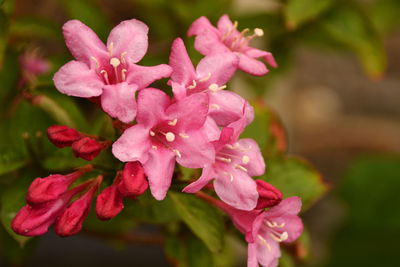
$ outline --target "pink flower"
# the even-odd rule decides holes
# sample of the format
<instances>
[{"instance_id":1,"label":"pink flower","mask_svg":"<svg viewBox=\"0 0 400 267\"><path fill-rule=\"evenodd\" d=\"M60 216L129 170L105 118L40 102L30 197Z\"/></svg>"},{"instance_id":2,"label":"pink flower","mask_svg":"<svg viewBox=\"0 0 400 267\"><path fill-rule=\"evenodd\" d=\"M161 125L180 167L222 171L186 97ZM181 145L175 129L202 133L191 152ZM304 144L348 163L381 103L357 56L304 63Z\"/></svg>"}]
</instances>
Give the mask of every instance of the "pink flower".
<instances>
[{"instance_id":1,"label":"pink flower","mask_svg":"<svg viewBox=\"0 0 400 267\"><path fill-rule=\"evenodd\" d=\"M146 191L148 187L148 183L145 176L143 167L141 165L138 161L133 162L128 162L125 166L123 171L121 175L121 180L118 185L118 189L121 194L126 197L136 198L141 195Z\"/></svg>"},{"instance_id":2,"label":"pink flower","mask_svg":"<svg viewBox=\"0 0 400 267\"><path fill-rule=\"evenodd\" d=\"M64 148L62 147L70 146L76 141L77 141L82 138L81 134L76 130L67 126L55 125L51 126L47 129L47 135L51 143L52 143L59 148Z\"/></svg>"},{"instance_id":3,"label":"pink flower","mask_svg":"<svg viewBox=\"0 0 400 267\"><path fill-rule=\"evenodd\" d=\"M120 213L124 206L123 203L123 195L119 192L118 188L118 184L121 180L117 177L112 185L107 187L97 196L96 203L96 213L97 217L101 220L109 220L111 219Z\"/></svg>"},{"instance_id":4,"label":"pink flower","mask_svg":"<svg viewBox=\"0 0 400 267\"><path fill-rule=\"evenodd\" d=\"M246 125L246 116L244 113L242 118L237 121L230 124L222 130L221 135L219 140L213 142L216 153L215 162L204 167L200 178L183 189L184 192L193 193L199 191L208 183L215 178L214 188L218 196L225 202L238 209L245 210L252 210L257 206L258 195L256 182L250 176L258 176L263 174L265 170L265 164L259 148L256 142L251 139L243 139L237 140Z\"/></svg>"},{"instance_id":5,"label":"pink flower","mask_svg":"<svg viewBox=\"0 0 400 267\"><path fill-rule=\"evenodd\" d=\"M82 158L88 161L91 161L100 154L103 149L105 148L104 143L100 143L94 139L92 138L87 137L83 137L83 138L79 140L74 142L72 145L72 150L75 157Z\"/></svg>"},{"instance_id":6,"label":"pink flower","mask_svg":"<svg viewBox=\"0 0 400 267\"><path fill-rule=\"evenodd\" d=\"M69 205L57 219L55 225L55 230L58 235L64 237L73 235L78 233L82 229L82 225L89 213L93 196L96 191L100 185L102 181L102 176L98 176L94 181L90 189L76 200Z\"/></svg>"},{"instance_id":7,"label":"pink flower","mask_svg":"<svg viewBox=\"0 0 400 267\"><path fill-rule=\"evenodd\" d=\"M170 98L163 92L159 90L150 88L141 91L138 96L138 112L136 120L137 124L127 129L113 145L112 151L115 157L124 162L139 161L143 166L145 173L148 178L150 189L154 197L160 201L164 198L170 185L175 164L175 160L183 166L190 168L201 168L213 161L215 156L213 146L208 141L204 126L207 117L208 107L208 96L205 94L197 94L189 96L177 102L171 104Z\"/></svg>"},{"instance_id":8,"label":"pink flower","mask_svg":"<svg viewBox=\"0 0 400 267\"><path fill-rule=\"evenodd\" d=\"M249 41L255 37L263 36L263 31L258 28L254 29L254 33L249 36L244 36L249 31L248 27L241 32L237 31L238 22L232 23L227 15L224 15L219 19L217 28L214 27L206 17L201 17L194 22L193 23L188 31L188 36L196 35L195 43L195 47L202 55L211 55L219 53L231 53L239 58L238 68L247 73L257 76L265 75L268 71L265 64L255 59L261 57L270 65L273 67L278 67L271 53L251 47L249 45Z\"/></svg>"},{"instance_id":9,"label":"pink flower","mask_svg":"<svg viewBox=\"0 0 400 267\"><path fill-rule=\"evenodd\" d=\"M170 75L172 69L166 64L149 67L140 66L135 64L142 59L147 50L148 42L147 38L148 28L145 24L137 20L133 19L122 22L112 30L108 38L106 47L92 30L77 20L71 20L64 24L63 31L67 46L76 59L65 64L54 76L54 82L57 89L61 92L68 95L87 98L101 96L101 103L103 110L111 116L127 123L132 121L136 115L135 91L146 87L156 80Z\"/></svg>"},{"instance_id":10,"label":"pink flower","mask_svg":"<svg viewBox=\"0 0 400 267\"><path fill-rule=\"evenodd\" d=\"M259 198L255 209L263 209L268 208L274 206L278 204L282 201L283 197L282 193L276 188L270 184L260 179L256 179L257 186L257 190L259 194Z\"/></svg>"},{"instance_id":11,"label":"pink flower","mask_svg":"<svg viewBox=\"0 0 400 267\"><path fill-rule=\"evenodd\" d=\"M238 59L233 53L219 53L204 57L199 63L195 69L188 55L182 39L177 38L172 45L169 63L173 69L170 80L173 90L175 98L179 100L192 94L206 92L209 97L209 116L215 120L218 125L225 126L230 123L239 119L242 115L242 106L246 103L246 107L249 111L246 113L248 116L248 124L252 121L254 116L253 109L243 98L232 92L223 90L226 88L226 84L236 71Z\"/></svg>"}]
</instances>

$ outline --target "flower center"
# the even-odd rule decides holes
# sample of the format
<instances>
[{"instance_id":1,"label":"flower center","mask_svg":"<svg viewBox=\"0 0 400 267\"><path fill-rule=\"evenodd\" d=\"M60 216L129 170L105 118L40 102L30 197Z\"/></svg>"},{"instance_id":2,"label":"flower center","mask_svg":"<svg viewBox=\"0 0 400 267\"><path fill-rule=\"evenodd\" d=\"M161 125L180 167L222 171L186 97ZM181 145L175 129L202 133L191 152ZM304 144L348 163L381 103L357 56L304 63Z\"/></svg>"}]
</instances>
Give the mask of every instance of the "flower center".
<instances>
[{"instance_id":1,"label":"flower center","mask_svg":"<svg viewBox=\"0 0 400 267\"><path fill-rule=\"evenodd\" d=\"M256 37L261 37L264 35L264 31L260 28L256 28L253 30L253 34L249 35L250 29L246 28L239 33L237 30L238 25L238 21L235 21L232 27L226 26L226 30L221 40L226 46L230 48L231 51L235 51L240 52L244 47L248 45L249 41Z\"/></svg>"},{"instance_id":2,"label":"flower center","mask_svg":"<svg viewBox=\"0 0 400 267\"><path fill-rule=\"evenodd\" d=\"M216 160L220 162L225 164L232 165L233 163L234 168L237 169L247 172L247 168L242 165L247 165L250 161L250 157L247 155L241 155L238 152L243 152L247 151L251 149L251 147L245 148L241 147L238 142L233 145L225 145L225 147L218 152L216 156ZM230 181L233 182L234 178L233 174L229 172L224 171L224 174L230 177Z\"/></svg>"}]
</instances>

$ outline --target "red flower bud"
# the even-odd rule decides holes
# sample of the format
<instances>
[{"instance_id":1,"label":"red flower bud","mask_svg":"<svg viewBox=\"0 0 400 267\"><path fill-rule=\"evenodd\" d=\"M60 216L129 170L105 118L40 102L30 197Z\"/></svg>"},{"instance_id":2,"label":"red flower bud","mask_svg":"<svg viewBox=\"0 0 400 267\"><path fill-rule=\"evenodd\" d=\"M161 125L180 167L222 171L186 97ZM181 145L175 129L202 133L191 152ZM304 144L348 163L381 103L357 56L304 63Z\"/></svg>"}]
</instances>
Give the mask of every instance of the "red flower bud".
<instances>
[{"instance_id":1,"label":"red flower bud","mask_svg":"<svg viewBox=\"0 0 400 267\"><path fill-rule=\"evenodd\" d=\"M88 165L72 173L65 175L56 174L43 178L36 178L31 184L27 192L26 199L27 203L31 205L36 205L41 204L45 202L58 199L60 195L66 192L71 184L76 180L83 174L92 170L92 165Z\"/></svg>"},{"instance_id":2,"label":"red flower bud","mask_svg":"<svg viewBox=\"0 0 400 267\"><path fill-rule=\"evenodd\" d=\"M114 217L120 213L124 206L122 200L123 202L123 195L119 192L116 181L114 184L110 186L105 188L98 196L96 202L96 213L97 217L101 220L109 220Z\"/></svg>"},{"instance_id":3,"label":"red flower bud","mask_svg":"<svg viewBox=\"0 0 400 267\"><path fill-rule=\"evenodd\" d=\"M78 233L82 229L82 225L89 213L93 196L102 181L102 176L98 176L90 189L86 193L79 197L76 201L72 202L64 212L57 219L55 226L55 230L58 235L64 237L73 235Z\"/></svg>"},{"instance_id":4,"label":"red flower bud","mask_svg":"<svg viewBox=\"0 0 400 267\"><path fill-rule=\"evenodd\" d=\"M72 149L75 156L75 157L82 158L89 161L93 160L94 158L98 156L103 148L103 145L94 139L87 137L85 137L77 141L72 144Z\"/></svg>"},{"instance_id":5,"label":"red flower bud","mask_svg":"<svg viewBox=\"0 0 400 267\"><path fill-rule=\"evenodd\" d=\"M71 146L74 142L78 140L82 137L80 133L74 129L70 128L66 126L57 125L53 125L47 129L47 135L50 141L51 142L58 147L61 148L68 146Z\"/></svg>"},{"instance_id":6,"label":"red flower bud","mask_svg":"<svg viewBox=\"0 0 400 267\"><path fill-rule=\"evenodd\" d=\"M257 186L257 190L259 194L259 198L255 209L263 209L274 206L278 204L282 201L283 196L281 192L276 188L268 183L262 180L258 179L257 181L256 179Z\"/></svg>"},{"instance_id":7,"label":"red flower bud","mask_svg":"<svg viewBox=\"0 0 400 267\"><path fill-rule=\"evenodd\" d=\"M13 220L11 224L13 231L20 235L29 236L36 236L41 235L47 232L48 228L54 223L56 219L64 210L68 204L71 199L78 193L85 189L89 184L85 183L68 191L55 200L46 202L39 205L32 206L28 204L21 209L17 214Z\"/></svg>"},{"instance_id":8,"label":"red flower bud","mask_svg":"<svg viewBox=\"0 0 400 267\"><path fill-rule=\"evenodd\" d=\"M148 183L146 179L142 165L137 161L133 162L128 162L125 166L121 176L121 180L118 185L118 189L121 193L124 196L136 198L138 196L142 195L146 191L148 187Z\"/></svg>"}]
</instances>

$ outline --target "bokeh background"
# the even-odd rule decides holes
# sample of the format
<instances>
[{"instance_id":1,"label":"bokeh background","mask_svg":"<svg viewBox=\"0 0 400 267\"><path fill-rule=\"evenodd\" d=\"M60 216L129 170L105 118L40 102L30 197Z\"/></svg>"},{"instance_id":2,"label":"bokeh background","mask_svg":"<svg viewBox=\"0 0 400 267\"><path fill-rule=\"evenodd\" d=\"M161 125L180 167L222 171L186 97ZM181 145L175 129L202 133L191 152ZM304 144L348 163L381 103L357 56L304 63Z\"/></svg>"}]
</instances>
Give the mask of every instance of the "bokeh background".
<instances>
[{"instance_id":1,"label":"bokeh background","mask_svg":"<svg viewBox=\"0 0 400 267\"><path fill-rule=\"evenodd\" d=\"M167 62L171 43L177 37L183 37L194 62L202 58L193 48L193 40L186 38L186 32L191 23L200 16L207 16L214 24L223 13L239 21L239 29L260 27L265 31L264 37L253 41L253 45L274 53L279 66L264 77L257 78L238 73L230 84L231 89L251 100L263 99L276 111L287 131L287 142L290 154L304 157L319 170L330 187L330 191L302 216L310 234L309 247L301 248L294 252L302 260L294 261L288 257L283 258L280 266L400 266L400 193L400 1L395 0L178 0L0 0L0 97L2 120L11 105L7 99L16 83L25 74L18 70L17 56L27 51L49 60L51 71L38 79L38 83L51 83L51 74L72 57L64 45L61 29L62 24L71 18L79 19L89 26L104 40L113 26L126 19L137 18L150 26L148 53L142 61L141 65L153 65ZM156 234L153 241L128 236L123 244L106 236L94 236L87 232L70 238L59 238L51 231L42 238L20 250L16 242L2 228L0 251L0 266L167 266L162 248ZM245 266L246 251L238 245L237 254L238 266ZM142 230L150 235L154 229L147 227ZM32 118L32 124L40 123L40 118Z\"/></svg>"}]
</instances>

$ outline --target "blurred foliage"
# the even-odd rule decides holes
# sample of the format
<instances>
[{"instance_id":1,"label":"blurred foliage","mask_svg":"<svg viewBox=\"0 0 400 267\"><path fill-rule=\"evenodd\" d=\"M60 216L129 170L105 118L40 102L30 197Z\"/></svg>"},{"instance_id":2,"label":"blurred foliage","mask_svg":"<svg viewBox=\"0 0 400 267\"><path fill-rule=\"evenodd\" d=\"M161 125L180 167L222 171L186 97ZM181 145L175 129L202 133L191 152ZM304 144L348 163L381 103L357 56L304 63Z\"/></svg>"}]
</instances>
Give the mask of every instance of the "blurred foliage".
<instances>
[{"instance_id":1,"label":"blurred foliage","mask_svg":"<svg viewBox=\"0 0 400 267\"><path fill-rule=\"evenodd\" d=\"M142 61L142 65L153 65L167 62L171 43L175 37L184 37L190 56L195 64L202 56L193 49L193 39L185 38L187 29L194 20L201 16L207 16L214 25L222 14L229 13L232 19L239 21L239 29L260 27L264 29L266 38L258 39L260 48L273 52L280 66L265 77L244 79L257 96L264 95L275 75L285 73L293 62L293 53L299 45L312 45L316 50L320 47L349 52L358 57L367 75L373 78L383 77L386 66L386 57L383 45L383 37L398 27L400 20L398 14L400 3L395 0L375 0L367 1L345 0L304 0L268 1L275 4L276 8L243 13L233 7L237 1L227 0L123 0L119 1L103 0L79 0L39 1L34 4L22 1L0 0L0 117L0 175L1 213L0 248L4 259L14 265L21 265L32 252L37 241L31 240L22 248L18 247L28 240L14 234L10 228L10 221L24 203L26 188L35 177L44 177L53 172L67 173L77 167L86 164L84 160L75 158L69 148L57 149L47 141L45 134L47 128L54 124L64 124L100 137L104 140L115 140L119 133L113 128L112 120L88 101L59 94L52 84L52 76L57 69L72 58L62 39L62 24L69 19L78 19L90 26L104 42L112 27L125 19L136 18L145 22L149 27L149 52ZM164 201L158 202L147 192L136 201L126 201L124 210L119 216L108 222L99 222L92 211L84 225L87 231L103 234L125 235L142 223L156 224L166 237L165 252L171 263L181 262L179 266L206 266L225 267L232 266L235 255L233 245L237 240L226 226L222 214L212 206L190 195L180 193L181 183L199 176L199 171L181 168L175 172L179 178ZM399 221L387 204L399 202L395 189L397 181L392 175L397 171L398 161L360 162L349 174L348 184L343 186L343 196L349 200L351 212L350 225L339 234L334 244L335 262L343 264L346 253L352 253L344 244L359 234L365 239L357 245L359 254L354 251L354 265L368 261L361 259L362 248L368 251L374 248L387 255L396 247L395 238L389 240L389 235L397 237ZM303 201L304 212L327 191L328 187L323 183L320 173L302 159L286 156L287 142L284 129L277 114L258 100L254 100L255 120L241 136L254 138L260 146L267 162L267 172L261 178L278 187L286 197L300 195ZM49 73L28 81L19 64L20 55L32 48L38 50L40 55L50 61L51 69ZM105 171L108 182L122 166L107 150L94 160L98 172ZM372 235L393 246L386 251L370 242ZM295 266L291 253L283 252L281 266ZM309 237L307 231L298 242L309 251ZM163 89L168 88L161 83L155 83ZM396 171L388 173L388 168ZM386 230L377 227L384 225ZM373 177L363 179L354 177Z\"/></svg>"}]
</instances>

